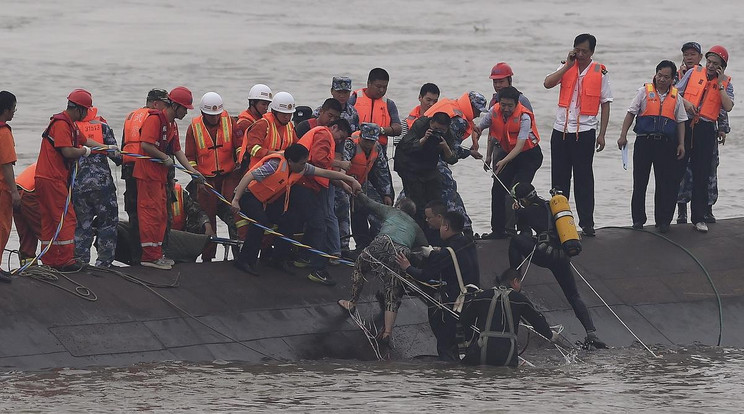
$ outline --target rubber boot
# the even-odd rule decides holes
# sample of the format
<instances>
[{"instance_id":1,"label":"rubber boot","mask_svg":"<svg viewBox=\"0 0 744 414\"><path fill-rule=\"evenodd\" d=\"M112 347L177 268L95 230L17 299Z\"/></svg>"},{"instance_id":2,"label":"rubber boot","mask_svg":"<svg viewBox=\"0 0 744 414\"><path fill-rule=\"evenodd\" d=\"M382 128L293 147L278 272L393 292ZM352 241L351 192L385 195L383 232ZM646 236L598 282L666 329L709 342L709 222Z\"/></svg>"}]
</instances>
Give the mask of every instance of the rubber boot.
<instances>
[{"instance_id":1,"label":"rubber boot","mask_svg":"<svg viewBox=\"0 0 744 414\"><path fill-rule=\"evenodd\" d=\"M680 224L687 223L687 204L685 203L677 203L677 208L678 212L677 223Z\"/></svg>"}]
</instances>

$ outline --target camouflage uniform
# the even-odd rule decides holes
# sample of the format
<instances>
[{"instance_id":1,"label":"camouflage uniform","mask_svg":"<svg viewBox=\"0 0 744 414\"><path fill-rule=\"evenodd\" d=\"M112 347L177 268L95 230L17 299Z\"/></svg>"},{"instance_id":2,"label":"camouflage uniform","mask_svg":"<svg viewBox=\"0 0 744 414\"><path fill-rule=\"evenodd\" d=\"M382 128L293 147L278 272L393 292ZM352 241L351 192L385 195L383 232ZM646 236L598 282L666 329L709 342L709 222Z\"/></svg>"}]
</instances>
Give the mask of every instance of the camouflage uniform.
<instances>
[{"instance_id":1,"label":"camouflage uniform","mask_svg":"<svg viewBox=\"0 0 744 414\"><path fill-rule=\"evenodd\" d=\"M93 154L88 157L79 159L77 178L73 190L73 203L77 219L77 226L75 232L75 256L81 259L83 263L90 263L90 249L93 242L94 233L97 234L96 248L98 256L95 266L109 267L115 258L115 254L117 238L118 209L116 188L110 171L107 154ZM107 124L102 123L103 140L105 145L117 145L113 131ZM121 164L121 155L112 159L115 163ZM94 229L94 218L96 224Z\"/></svg>"},{"instance_id":2,"label":"camouflage uniform","mask_svg":"<svg viewBox=\"0 0 744 414\"><path fill-rule=\"evenodd\" d=\"M349 123L351 127L351 132L356 132L359 128L359 116L354 106L347 102L342 109L340 116L342 119L346 119ZM332 84L332 89L337 91L340 90L344 90L351 91L352 89L351 85L352 83L351 79L347 77L333 77ZM319 115L321 105L313 111L312 116L316 119Z\"/></svg>"}]
</instances>

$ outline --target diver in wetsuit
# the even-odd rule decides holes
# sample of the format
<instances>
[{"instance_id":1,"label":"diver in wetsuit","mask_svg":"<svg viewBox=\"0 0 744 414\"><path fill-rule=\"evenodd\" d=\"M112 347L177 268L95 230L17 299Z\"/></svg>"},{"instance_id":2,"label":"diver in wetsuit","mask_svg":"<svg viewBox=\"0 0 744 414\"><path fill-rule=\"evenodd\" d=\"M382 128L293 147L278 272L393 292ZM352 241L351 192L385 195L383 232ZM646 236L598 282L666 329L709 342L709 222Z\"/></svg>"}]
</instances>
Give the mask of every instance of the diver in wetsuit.
<instances>
[{"instance_id":1,"label":"diver in wetsuit","mask_svg":"<svg viewBox=\"0 0 744 414\"><path fill-rule=\"evenodd\" d=\"M517 336L520 320L526 321L539 333L551 341L556 341L559 335L553 333L544 317L534 306L527 297L520 293L521 288L519 272L510 268L503 272L495 287L468 296L461 314L460 321L466 332L470 331L469 326L474 325L479 329L480 333L474 332L462 363L468 365L517 366L518 360Z\"/></svg>"},{"instance_id":2,"label":"diver in wetsuit","mask_svg":"<svg viewBox=\"0 0 744 414\"><path fill-rule=\"evenodd\" d=\"M520 233L511 239L509 246L509 261L512 269L516 269L533 250L532 263L550 270L559 284L567 300L573 309L576 316L586 330L585 346L592 346L596 348L607 348L606 344L597 337L592 319L578 291L571 269L570 259L562 247L561 242L555 229L555 224L550 208L549 201L540 198L531 184L527 183L518 183L512 190L513 197L519 201L519 208L516 209L517 223ZM532 230L538 235L533 237Z\"/></svg>"}]
</instances>

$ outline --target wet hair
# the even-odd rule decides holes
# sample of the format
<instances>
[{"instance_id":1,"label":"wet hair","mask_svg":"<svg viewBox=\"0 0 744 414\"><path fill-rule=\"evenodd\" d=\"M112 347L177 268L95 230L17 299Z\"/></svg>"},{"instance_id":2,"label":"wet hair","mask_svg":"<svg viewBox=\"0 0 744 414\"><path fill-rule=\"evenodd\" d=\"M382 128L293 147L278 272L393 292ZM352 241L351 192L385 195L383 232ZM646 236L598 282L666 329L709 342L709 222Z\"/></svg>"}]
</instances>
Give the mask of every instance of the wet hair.
<instances>
[{"instance_id":1,"label":"wet hair","mask_svg":"<svg viewBox=\"0 0 744 414\"><path fill-rule=\"evenodd\" d=\"M586 33L582 33L584 34L580 34L575 38L573 46L575 47L582 43L587 42L588 40L590 49L593 53L595 50L596 43L596 39L593 35Z\"/></svg>"},{"instance_id":2,"label":"wet hair","mask_svg":"<svg viewBox=\"0 0 744 414\"><path fill-rule=\"evenodd\" d=\"M367 82L370 83L378 80L389 81L389 76L388 72L384 69L380 68L373 68L369 73Z\"/></svg>"},{"instance_id":3,"label":"wet hair","mask_svg":"<svg viewBox=\"0 0 744 414\"><path fill-rule=\"evenodd\" d=\"M340 102L334 98L329 98L324 101L324 102L321 107L321 110L325 111L330 109L335 111L342 112L342 107Z\"/></svg>"},{"instance_id":4,"label":"wet hair","mask_svg":"<svg viewBox=\"0 0 744 414\"><path fill-rule=\"evenodd\" d=\"M449 115L447 113L443 112L436 112L430 119L430 121L432 121L442 125L449 126L451 123L451 119Z\"/></svg>"},{"instance_id":5,"label":"wet hair","mask_svg":"<svg viewBox=\"0 0 744 414\"><path fill-rule=\"evenodd\" d=\"M519 101L520 92L515 88L513 86L509 86L504 88L499 91L498 96L499 100L504 99L510 99L514 101L516 105Z\"/></svg>"},{"instance_id":6,"label":"wet hair","mask_svg":"<svg viewBox=\"0 0 744 414\"><path fill-rule=\"evenodd\" d=\"M15 105L17 101L16 96L12 93L8 91L0 91L0 113L4 112L7 110L12 110L13 106Z\"/></svg>"},{"instance_id":7,"label":"wet hair","mask_svg":"<svg viewBox=\"0 0 744 414\"><path fill-rule=\"evenodd\" d=\"M432 83L425 83L421 88L420 90L419 97L424 97L427 93L431 93L436 95L439 96L440 94L440 90L437 85L436 85Z\"/></svg>"},{"instance_id":8,"label":"wet hair","mask_svg":"<svg viewBox=\"0 0 744 414\"><path fill-rule=\"evenodd\" d=\"M672 72L673 75L677 72L677 68L675 63L669 60L662 60L656 67L656 72L659 72L661 69L666 68L670 68Z\"/></svg>"},{"instance_id":9,"label":"wet hair","mask_svg":"<svg viewBox=\"0 0 744 414\"><path fill-rule=\"evenodd\" d=\"M289 146L284 150L284 157L288 160L294 162L299 162L304 159L306 159L309 155L309 150L305 146L296 143Z\"/></svg>"},{"instance_id":10,"label":"wet hair","mask_svg":"<svg viewBox=\"0 0 744 414\"><path fill-rule=\"evenodd\" d=\"M328 129L334 126L337 126L340 130L344 131L348 136L352 133L350 124L347 120L343 118L339 118L328 125Z\"/></svg>"},{"instance_id":11,"label":"wet hair","mask_svg":"<svg viewBox=\"0 0 744 414\"><path fill-rule=\"evenodd\" d=\"M442 200L436 199L428 202L425 206L426 209L431 209L433 214L440 215L444 216L448 210L446 204Z\"/></svg>"},{"instance_id":12,"label":"wet hair","mask_svg":"<svg viewBox=\"0 0 744 414\"><path fill-rule=\"evenodd\" d=\"M464 227L465 221L464 217L461 213L454 211L449 211L444 214L443 220L450 228L450 229L456 233L462 232Z\"/></svg>"},{"instance_id":13,"label":"wet hair","mask_svg":"<svg viewBox=\"0 0 744 414\"><path fill-rule=\"evenodd\" d=\"M522 278L521 277L520 272L512 268L508 268L502 272L498 277L495 284L507 287L511 286L511 282L516 279L518 280Z\"/></svg>"},{"instance_id":14,"label":"wet hair","mask_svg":"<svg viewBox=\"0 0 744 414\"><path fill-rule=\"evenodd\" d=\"M414 217L416 213L416 205L414 201L409 198L404 197L399 199L395 206L410 216Z\"/></svg>"}]
</instances>

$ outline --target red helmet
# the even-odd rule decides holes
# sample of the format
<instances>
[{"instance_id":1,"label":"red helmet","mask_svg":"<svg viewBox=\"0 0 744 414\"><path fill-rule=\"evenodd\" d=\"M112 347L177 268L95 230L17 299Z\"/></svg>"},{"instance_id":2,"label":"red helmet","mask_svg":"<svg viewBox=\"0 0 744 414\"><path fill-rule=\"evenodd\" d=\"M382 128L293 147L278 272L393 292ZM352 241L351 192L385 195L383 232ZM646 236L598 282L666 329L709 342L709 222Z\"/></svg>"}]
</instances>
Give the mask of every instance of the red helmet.
<instances>
[{"instance_id":1,"label":"red helmet","mask_svg":"<svg viewBox=\"0 0 744 414\"><path fill-rule=\"evenodd\" d=\"M716 45L711 47L705 56L707 58L709 54L714 54L720 57L723 61L724 66L726 66L729 58L728 52L724 47L719 45Z\"/></svg>"},{"instance_id":2,"label":"red helmet","mask_svg":"<svg viewBox=\"0 0 744 414\"><path fill-rule=\"evenodd\" d=\"M183 106L188 109L193 109L193 97L191 92L188 88L181 86L172 89L168 96L171 101Z\"/></svg>"},{"instance_id":3,"label":"red helmet","mask_svg":"<svg viewBox=\"0 0 744 414\"><path fill-rule=\"evenodd\" d=\"M75 89L68 95L67 100L75 104L83 107L88 108L92 107L92 98L91 93L83 89Z\"/></svg>"},{"instance_id":4,"label":"red helmet","mask_svg":"<svg viewBox=\"0 0 744 414\"><path fill-rule=\"evenodd\" d=\"M492 68L491 72L490 79L503 79L508 77L513 76L513 72L511 68L507 63L503 62L499 62Z\"/></svg>"}]
</instances>

